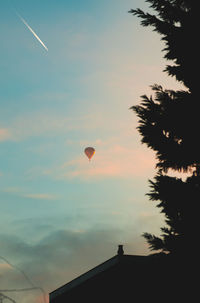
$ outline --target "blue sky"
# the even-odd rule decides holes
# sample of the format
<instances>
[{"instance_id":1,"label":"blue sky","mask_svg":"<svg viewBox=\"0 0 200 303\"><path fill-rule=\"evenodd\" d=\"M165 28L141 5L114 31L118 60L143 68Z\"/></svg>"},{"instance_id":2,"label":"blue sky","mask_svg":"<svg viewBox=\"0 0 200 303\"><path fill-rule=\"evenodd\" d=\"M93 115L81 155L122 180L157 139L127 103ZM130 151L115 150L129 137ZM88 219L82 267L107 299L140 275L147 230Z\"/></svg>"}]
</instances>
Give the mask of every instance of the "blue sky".
<instances>
[{"instance_id":1,"label":"blue sky","mask_svg":"<svg viewBox=\"0 0 200 303\"><path fill-rule=\"evenodd\" d=\"M140 95L151 94L150 85L157 83L171 89L178 89L178 84L162 72L166 63L161 52L163 46L159 36L149 28L142 28L138 19L127 13L130 8L148 8L143 0L104 0L100 1L60 0L26 1L21 0L1 1L0 11L0 34L1 38L0 57L0 107L0 193L1 199L0 230L0 256L7 256L11 263L21 267L31 277L35 284L42 286L47 293L115 254L118 244L124 244L126 254L148 254L148 248L141 234L146 231L159 234L163 219L155 207L144 194L148 192L148 182L155 174L155 155L140 143L140 138L136 130L137 119L129 107L140 102ZM18 272L0 259L0 280L4 288L28 286ZM24 302L43 302L39 293L16 294L14 299ZM48 53L17 16L15 10L23 17L49 49ZM95 146L96 152L90 164L83 152L86 146Z\"/></svg>"}]
</instances>

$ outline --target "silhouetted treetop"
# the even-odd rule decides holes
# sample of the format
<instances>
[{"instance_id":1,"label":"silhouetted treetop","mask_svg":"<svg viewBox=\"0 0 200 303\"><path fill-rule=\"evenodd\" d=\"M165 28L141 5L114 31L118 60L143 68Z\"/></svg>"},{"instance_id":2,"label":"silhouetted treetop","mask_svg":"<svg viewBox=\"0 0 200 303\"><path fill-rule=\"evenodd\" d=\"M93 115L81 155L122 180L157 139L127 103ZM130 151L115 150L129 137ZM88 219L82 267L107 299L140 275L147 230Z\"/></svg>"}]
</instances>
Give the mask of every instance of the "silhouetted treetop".
<instances>
[{"instance_id":1,"label":"silhouetted treetop","mask_svg":"<svg viewBox=\"0 0 200 303\"><path fill-rule=\"evenodd\" d=\"M195 73L194 64L197 63L199 50L200 50L199 43L197 43L198 17L196 13L197 7L196 1L191 1L187 0L183 1L179 0L147 0L151 5L149 6L155 10L157 14L146 13L140 9L131 9L129 12L136 15L142 19L141 24L144 26L152 26L162 37L162 39L165 43L165 47L163 50L165 53L164 58L174 61L174 65L167 65L165 70L170 76L175 76L176 80L180 81L191 90L197 90L198 86L198 81Z\"/></svg>"}]
</instances>

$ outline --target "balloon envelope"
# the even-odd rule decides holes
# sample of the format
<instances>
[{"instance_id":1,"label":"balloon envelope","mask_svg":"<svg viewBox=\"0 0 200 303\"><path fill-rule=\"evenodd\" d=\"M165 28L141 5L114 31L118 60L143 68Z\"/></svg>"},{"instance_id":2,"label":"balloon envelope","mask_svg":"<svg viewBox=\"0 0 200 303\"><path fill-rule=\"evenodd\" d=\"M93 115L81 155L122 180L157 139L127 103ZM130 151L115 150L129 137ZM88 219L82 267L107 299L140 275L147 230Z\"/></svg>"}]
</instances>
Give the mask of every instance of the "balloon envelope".
<instances>
[{"instance_id":1,"label":"balloon envelope","mask_svg":"<svg viewBox=\"0 0 200 303\"><path fill-rule=\"evenodd\" d=\"M95 152L95 149L92 147L87 147L87 149L86 147L84 151L89 160L92 158Z\"/></svg>"}]
</instances>

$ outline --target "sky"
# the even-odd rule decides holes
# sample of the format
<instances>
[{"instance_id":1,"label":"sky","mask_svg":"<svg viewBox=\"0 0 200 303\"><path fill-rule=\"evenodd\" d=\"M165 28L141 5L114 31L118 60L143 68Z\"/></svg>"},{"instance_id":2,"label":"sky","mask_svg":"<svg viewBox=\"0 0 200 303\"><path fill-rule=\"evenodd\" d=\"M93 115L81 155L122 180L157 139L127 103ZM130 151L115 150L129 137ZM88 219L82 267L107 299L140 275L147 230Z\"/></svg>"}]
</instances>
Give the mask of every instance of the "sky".
<instances>
[{"instance_id":1,"label":"sky","mask_svg":"<svg viewBox=\"0 0 200 303\"><path fill-rule=\"evenodd\" d=\"M128 13L129 9L139 7L145 10L149 10L144 0L33 0L0 0L0 139L0 281L1 289L16 289L37 286L43 288L48 302L48 293L116 254L118 244L123 244L126 254L146 255L150 253L147 244L141 235L146 231L158 235L164 219L153 202L148 202L149 180L155 176L155 154L140 142L141 138L137 131L138 119L130 107L140 103L140 96L144 94L152 95L150 85L157 83L168 89L176 89L180 86L163 72L166 63L163 57L161 37L150 28L141 27L139 19ZM18 302L41 303L45 301L41 289L16 293L3 292ZM84 153L84 148L91 145L97 150L90 163ZM48 52L22 21L19 16L27 22L48 49Z\"/></svg>"}]
</instances>

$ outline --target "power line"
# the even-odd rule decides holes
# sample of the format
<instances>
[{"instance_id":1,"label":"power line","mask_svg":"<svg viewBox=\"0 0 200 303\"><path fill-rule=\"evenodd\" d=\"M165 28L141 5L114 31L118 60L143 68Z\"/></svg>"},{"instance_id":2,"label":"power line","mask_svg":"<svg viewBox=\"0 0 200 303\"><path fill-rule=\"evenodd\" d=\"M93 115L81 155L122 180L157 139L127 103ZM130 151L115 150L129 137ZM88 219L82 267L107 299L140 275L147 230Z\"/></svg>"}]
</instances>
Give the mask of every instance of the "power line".
<instances>
[{"instance_id":1,"label":"power line","mask_svg":"<svg viewBox=\"0 0 200 303\"><path fill-rule=\"evenodd\" d=\"M37 289L41 290L40 289L39 287L34 287L30 288L23 288L19 289L21 288L17 289L0 289L0 292L20 292L34 290L39 290Z\"/></svg>"},{"instance_id":2,"label":"power line","mask_svg":"<svg viewBox=\"0 0 200 303\"><path fill-rule=\"evenodd\" d=\"M18 267L9 262L5 257L0 256L0 259L4 260L5 262L13 268L19 271L24 277L27 281L32 287L31 288L17 289L19 290L15 289L11 290L7 289L3 291L6 292L10 292L8 291L15 292L13 291L17 292L30 290L36 290L36 289L41 291L43 295L43 299L44 303L48 303L46 301L46 294L43 288L38 286L35 286L35 285L32 281L23 270L22 270ZM11 297L10 299L12 300ZM14 302L16 303L15 300ZM0 291L2 291L1 289ZM1 303L1 300L0 302Z\"/></svg>"},{"instance_id":3,"label":"power line","mask_svg":"<svg viewBox=\"0 0 200 303\"><path fill-rule=\"evenodd\" d=\"M0 294L0 303L3 303L3 300L6 299L7 299L13 303L15 303L17 302L13 299L1 293Z\"/></svg>"}]
</instances>

